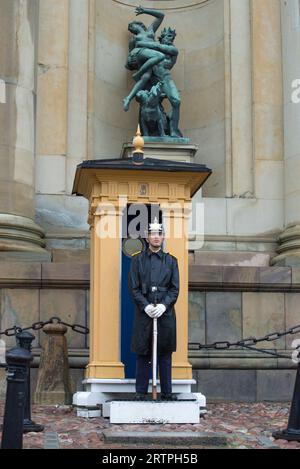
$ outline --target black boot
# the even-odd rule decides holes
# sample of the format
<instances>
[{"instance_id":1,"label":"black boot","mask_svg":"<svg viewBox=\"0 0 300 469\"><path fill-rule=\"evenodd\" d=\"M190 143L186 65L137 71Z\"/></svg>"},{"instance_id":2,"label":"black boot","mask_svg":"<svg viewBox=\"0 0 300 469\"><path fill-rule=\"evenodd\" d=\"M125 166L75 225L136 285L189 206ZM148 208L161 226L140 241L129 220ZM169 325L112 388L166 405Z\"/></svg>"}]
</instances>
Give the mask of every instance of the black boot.
<instances>
[{"instance_id":1,"label":"black boot","mask_svg":"<svg viewBox=\"0 0 300 469\"><path fill-rule=\"evenodd\" d=\"M147 396L147 394L141 393L136 393L134 397L134 400L137 401L145 401Z\"/></svg>"},{"instance_id":2,"label":"black boot","mask_svg":"<svg viewBox=\"0 0 300 469\"><path fill-rule=\"evenodd\" d=\"M176 401L178 400L176 395L171 393L161 393L161 400L164 401Z\"/></svg>"}]
</instances>

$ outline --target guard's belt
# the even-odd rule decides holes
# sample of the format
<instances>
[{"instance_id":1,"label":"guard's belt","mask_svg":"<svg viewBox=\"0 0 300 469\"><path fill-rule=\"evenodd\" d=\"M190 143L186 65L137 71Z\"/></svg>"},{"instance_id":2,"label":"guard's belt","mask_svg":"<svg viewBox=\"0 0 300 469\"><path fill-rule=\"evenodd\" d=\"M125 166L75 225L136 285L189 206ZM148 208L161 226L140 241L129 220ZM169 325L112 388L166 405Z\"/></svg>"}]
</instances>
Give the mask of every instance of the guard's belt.
<instances>
[{"instance_id":1,"label":"guard's belt","mask_svg":"<svg viewBox=\"0 0 300 469\"><path fill-rule=\"evenodd\" d=\"M160 291L163 292L168 291L168 288L167 287L155 286L159 292Z\"/></svg>"}]
</instances>

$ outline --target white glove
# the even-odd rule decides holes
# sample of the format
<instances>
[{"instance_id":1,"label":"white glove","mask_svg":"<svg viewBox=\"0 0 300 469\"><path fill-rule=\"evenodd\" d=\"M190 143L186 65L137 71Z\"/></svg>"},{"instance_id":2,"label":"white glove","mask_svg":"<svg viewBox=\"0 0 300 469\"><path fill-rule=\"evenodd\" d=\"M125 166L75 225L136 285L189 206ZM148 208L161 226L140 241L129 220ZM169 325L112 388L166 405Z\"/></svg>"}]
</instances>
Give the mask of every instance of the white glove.
<instances>
[{"instance_id":1,"label":"white glove","mask_svg":"<svg viewBox=\"0 0 300 469\"><path fill-rule=\"evenodd\" d=\"M150 304L146 306L144 310L149 317L153 319L154 318L154 314L155 306L152 304Z\"/></svg>"},{"instance_id":2,"label":"white glove","mask_svg":"<svg viewBox=\"0 0 300 469\"><path fill-rule=\"evenodd\" d=\"M158 304L154 309L153 313L152 313L154 318L158 318L162 316L166 310L166 306L163 304Z\"/></svg>"}]
</instances>

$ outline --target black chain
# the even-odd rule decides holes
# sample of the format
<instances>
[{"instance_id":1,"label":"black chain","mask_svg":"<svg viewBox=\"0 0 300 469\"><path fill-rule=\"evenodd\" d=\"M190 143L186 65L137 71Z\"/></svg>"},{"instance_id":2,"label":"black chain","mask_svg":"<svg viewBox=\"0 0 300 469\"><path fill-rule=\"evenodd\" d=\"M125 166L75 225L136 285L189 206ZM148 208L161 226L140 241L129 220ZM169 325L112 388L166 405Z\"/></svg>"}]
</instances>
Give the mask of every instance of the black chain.
<instances>
[{"instance_id":1,"label":"black chain","mask_svg":"<svg viewBox=\"0 0 300 469\"><path fill-rule=\"evenodd\" d=\"M261 342L268 342L275 341L284 336L293 335L300 333L300 325L296 325L283 332L278 332L270 333L260 338L250 337L235 342L223 341L219 341L209 344L204 344L193 342L188 344L190 350L228 350L231 348L236 347L245 348L259 352L266 353L282 358L286 358L270 351L262 350L254 348L253 346ZM30 326L23 328L16 326L0 331L0 336L4 335L8 337L15 336L19 333L28 330L38 331L47 325L56 323L64 325L77 333L84 335L89 334L89 328L86 327L79 324L70 324L62 320L58 317L53 317L46 321L39 321L34 323ZM296 348L300 350L300 345Z\"/></svg>"},{"instance_id":2,"label":"black chain","mask_svg":"<svg viewBox=\"0 0 300 469\"><path fill-rule=\"evenodd\" d=\"M258 349L254 347L248 346L244 346L241 348L245 348L245 349L257 352L264 354L267 354L273 356L277 358L284 358L284 359L288 358L288 357L282 354L279 354L279 353L264 349Z\"/></svg>"},{"instance_id":3,"label":"black chain","mask_svg":"<svg viewBox=\"0 0 300 469\"><path fill-rule=\"evenodd\" d=\"M0 331L0 336L4 335L8 337L15 336L20 333L24 331L30 330L37 331L41 329L45 326L49 324L53 324L55 323L64 325L67 327L80 334L86 335L89 334L89 328L78 324L70 324L65 322L58 317L53 317L46 321L39 321L34 323L30 326L23 328L18 326L14 326L3 331Z\"/></svg>"},{"instance_id":4,"label":"black chain","mask_svg":"<svg viewBox=\"0 0 300 469\"><path fill-rule=\"evenodd\" d=\"M211 344L204 344L193 342L189 344L189 349L194 350L228 350L233 347L248 348L252 347L257 344L265 341L269 342L277 340L284 336L290 335L294 335L300 332L300 325L296 325L283 332L278 332L270 333L264 336L259 338L251 337L246 338L236 342L222 341L218 341ZM267 353L265 351L253 348L253 350L260 351ZM300 350L300 345L296 348Z\"/></svg>"}]
</instances>

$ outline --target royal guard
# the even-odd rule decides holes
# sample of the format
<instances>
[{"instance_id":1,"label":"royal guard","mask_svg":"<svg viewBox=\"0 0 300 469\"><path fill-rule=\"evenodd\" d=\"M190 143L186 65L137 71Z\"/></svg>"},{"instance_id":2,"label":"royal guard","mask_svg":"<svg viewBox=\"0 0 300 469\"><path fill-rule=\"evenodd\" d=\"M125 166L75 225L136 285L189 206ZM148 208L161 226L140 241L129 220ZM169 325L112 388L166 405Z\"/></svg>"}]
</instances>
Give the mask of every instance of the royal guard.
<instances>
[{"instance_id":1,"label":"royal guard","mask_svg":"<svg viewBox=\"0 0 300 469\"><path fill-rule=\"evenodd\" d=\"M179 292L179 272L177 258L169 253L164 252L162 248L165 236L163 227L155 217L154 223L150 223L146 236L148 246L146 250L137 252L133 255L129 274L128 283L136 308L132 334L131 349L136 355L136 389L135 400L145 400L147 395L152 356L153 320L157 318L157 353L161 391L161 400L177 400L176 395L172 394L172 352L176 351L176 318L174 306L177 300Z\"/></svg>"}]
</instances>

